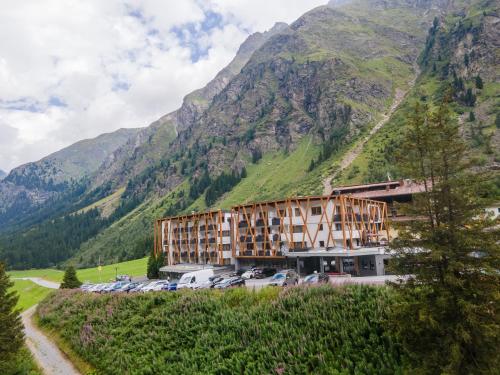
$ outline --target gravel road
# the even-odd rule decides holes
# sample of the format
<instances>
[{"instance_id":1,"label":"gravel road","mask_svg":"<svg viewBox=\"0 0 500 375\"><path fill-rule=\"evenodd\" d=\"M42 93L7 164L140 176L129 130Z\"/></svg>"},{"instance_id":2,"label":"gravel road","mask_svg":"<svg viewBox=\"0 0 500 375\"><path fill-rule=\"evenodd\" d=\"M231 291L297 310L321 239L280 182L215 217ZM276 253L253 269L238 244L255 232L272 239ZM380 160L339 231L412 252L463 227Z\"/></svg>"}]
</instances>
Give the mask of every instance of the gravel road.
<instances>
[{"instance_id":1,"label":"gravel road","mask_svg":"<svg viewBox=\"0 0 500 375\"><path fill-rule=\"evenodd\" d=\"M52 289L59 289L60 284L56 282L49 281L41 278L35 277L26 277L22 278L11 278L14 280L28 280L33 282L43 287L49 288Z\"/></svg>"},{"instance_id":2,"label":"gravel road","mask_svg":"<svg viewBox=\"0 0 500 375\"><path fill-rule=\"evenodd\" d=\"M33 323L32 318L37 306L37 304L21 314L24 327L27 346L32 353L36 361L43 371L45 375L79 375L80 373L75 369L73 365L64 355L53 342L48 339Z\"/></svg>"}]
</instances>

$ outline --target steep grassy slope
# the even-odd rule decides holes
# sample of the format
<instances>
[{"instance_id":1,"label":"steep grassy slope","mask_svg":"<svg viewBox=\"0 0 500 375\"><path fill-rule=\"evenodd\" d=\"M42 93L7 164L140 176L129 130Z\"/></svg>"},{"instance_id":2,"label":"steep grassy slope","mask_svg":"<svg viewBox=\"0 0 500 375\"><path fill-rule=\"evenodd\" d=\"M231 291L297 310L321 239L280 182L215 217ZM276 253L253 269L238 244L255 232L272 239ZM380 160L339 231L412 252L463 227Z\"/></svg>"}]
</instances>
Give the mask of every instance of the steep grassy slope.
<instances>
[{"instance_id":1,"label":"steep grassy slope","mask_svg":"<svg viewBox=\"0 0 500 375\"><path fill-rule=\"evenodd\" d=\"M208 208L227 208L236 203L287 196L321 193L323 180L335 170L342 155L377 123L390 106L398 88L405 89L414 71L414 64L420 54L423 73L414 91L392 118L370 142L352 167L343 174L338 182L371 181L400 176L394 166L398 135L401 131L412 100L424 97L429 101L443 94L441 81L462 79L464 87L457 91L456 100L471 141L478 143L479 156L491 161L492 150L497 136L490 124L494 114L498 89L495 82L496 52L489 47L498 39L492 30L496 27L489 2L474 2L474 18L487 20L469 25L463 15L471 1L450 2L438 0L355 0L348 3L338 2L311 10L290 25L278 24L271 32L251 37L242 46L234 61L204 88L188 95L180 109L160 119L114 152L92 179L89 190L84 195L86 201L72 211L97 207L102 216L110 218L95 237L82 239L77 248L67 251L79 265L96 265L99 257L107 263L143 256L151 241L153 220L158 217ZM455 38L448 27L438 31L433 26L435 42L426 41L426 34L435 16L441 17L447 26L462 21ZM471 111L463 102L469 88L477 101L476 120L464 121ZM484 79L484 87L477 90L471 87L479 72ZM464 68L465 50L468 56L468 66Z\"/></svg>"},{"instance_id":2,"label":"steep grassy slope","mask_svg":"<svg viewBox=\"0 0 500 375\"><path fill-rule=\"evenodd\" d=\"M452 104L456 118L462 126L463 134L473 149L471 156L477 164L490 167L500 162L500 137L498 121L500 110L500 59L498 52L500 34L497 27L500 22L497 4L491 1L477 2L466 14L451 15L439 21L429 34L426 48L421 55L420 62L423 72L411 93L390 120L368 143L362 153L335 183L340 184L347 184L378 181L386 179L388 175L393 178L403 177L397 169L397 155L398 145L405 130L406 119L417 101L425 102L432 107L434 103L442 98L446 90L451 90L454 100ZM473 94L474 102L464 100L468 90Z\"/></svg>"},{"instance_id":3,"label":"steep grassy slope","mask_svg":"<svg viewBox=\"0 0 500 375\"><path fill-rule=\"evenodd\" d=\"M212 290L182 293L161 292L152 294L100 296L65 291L61 291L41 303L38 311L40 326L57 332L74 351L103 374L282 374L403 374L403 358L397 343L382 324L391 300L389 289L355 285L343 288L324 287L282 289L268 288L255 292L243 289L220 292Z\"/></svg>"},{"instance_id":4,"label":"steep grassy slope","mask_svg":"<svg viewBox=\"0 0 500 375\"><path fill-rule=\"evenodd\" d=\"M425 33L435 14L444 11L437 2L426 3L397 1L387 2L358 0L348 5L319 7L307 13L289 26L281 25L279 30L248 55L244 66L222 85L203 111L190 105L190 100L201 100L197 94L192 94L180 110L189 121L177 126L177 137L162 149L162 161L129 181L127 190L142 197L146 194L145 203L80 247L80 252L75 258L79 264L93 264L98 254L115 261L131 255L136 239L151 235L151 224L158 216L208 208L204 188L194 195L190 189L206 173L212 182L222 173L239 173L245 166L247 176L214 204L208 203L213 208L227 208L233 204L253 200L277 198L294 194L319 193L322 179L335 167L334 162L351 142L367 132L377 121L392 101L396 88L405 88L413 72L413 64L425 42ZM124 162L132 170L137 165L132 157ZM147 150L149 145L145 143L137 147Z\"/></svg>"}]
</instances>

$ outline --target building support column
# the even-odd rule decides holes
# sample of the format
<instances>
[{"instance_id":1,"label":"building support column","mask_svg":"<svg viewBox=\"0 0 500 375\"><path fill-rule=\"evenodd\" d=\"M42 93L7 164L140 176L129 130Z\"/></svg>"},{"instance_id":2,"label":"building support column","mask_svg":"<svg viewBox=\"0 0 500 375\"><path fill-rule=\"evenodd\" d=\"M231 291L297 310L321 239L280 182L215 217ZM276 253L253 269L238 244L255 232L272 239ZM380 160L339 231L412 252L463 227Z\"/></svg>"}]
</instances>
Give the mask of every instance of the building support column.
<instances>
[{"instance_id":1,"label":"building support column","mask_svg":"<svg viewBox=\"0 0 500 375\"><path fill-rule=\"evenodd\" d=\"M324 273L324 262L323 257L321 257L319 258L320 264L320 272L323 273Z\"/></svg>"},{"instance_id":2,"label":"building support column","mask_svg":"<svg viewBox=\"0 0 500 375\"><path fill-rule=\"evenodd\" d=\"M297 256L296 261L297 274L300 275L300 258L298 257Z\"/></svg>"},{"instance_id":3,"label":"building support column","mask_svg":"<svg viewBox=\"0 0 500 375\"><path fill-rule=\"evenodd\" d=\"M342 257L336 257L336 262L338 265L338 271L339 273L343 273L343 262Z\"/></svg>"}]
</instances>

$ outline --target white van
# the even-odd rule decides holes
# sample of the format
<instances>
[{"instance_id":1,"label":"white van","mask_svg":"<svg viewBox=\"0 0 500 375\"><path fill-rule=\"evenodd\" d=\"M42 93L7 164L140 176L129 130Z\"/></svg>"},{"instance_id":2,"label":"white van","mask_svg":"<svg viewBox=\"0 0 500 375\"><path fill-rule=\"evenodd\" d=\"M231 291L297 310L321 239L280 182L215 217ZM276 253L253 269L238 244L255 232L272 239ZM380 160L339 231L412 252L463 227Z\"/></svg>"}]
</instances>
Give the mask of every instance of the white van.
<instances>
[{"instance_id":1,"label":"white van","mask_svg":"<svg viewBox=\"0 0 500 375\"><path fill-rule=\"evenodd\" d=\"M206 270L201 270L187 273L183 274L178 283L177 284L177 289L189 288L190 289L197 289L201 285L202 285L208 281L210 277L214 276L214 272L213 269L204 269Z\"/></svg>"}]
</instances>

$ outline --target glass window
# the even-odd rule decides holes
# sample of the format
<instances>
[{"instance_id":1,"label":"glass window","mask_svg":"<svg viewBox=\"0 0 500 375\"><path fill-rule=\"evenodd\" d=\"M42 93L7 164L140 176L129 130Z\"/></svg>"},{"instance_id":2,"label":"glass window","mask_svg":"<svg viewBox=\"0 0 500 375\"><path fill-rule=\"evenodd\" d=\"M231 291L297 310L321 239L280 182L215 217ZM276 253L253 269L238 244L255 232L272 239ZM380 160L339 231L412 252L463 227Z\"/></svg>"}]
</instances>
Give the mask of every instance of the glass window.
<instances>
[{"instance_id":1,"label":"glass window","mask_svg":"<svg viewBox=\"0 0 500 375\"><path fill-rule=\"evenodd\" d=\"M293 228L293 233L303 233L303 225L294 225Z\"/></svg>"},{"instance_id":2,"label":"glass window","mask_svg":"<svg viewBox=\"0 0 500 375\"><path fill-rule=\"evenodd\" d=\"M324 241L319 241L319 243L320 247L324 247L325 245Z\"/></svg>"},{"instance_id":3,"label":"glass window","mask_svg":"<svg viewBox=\"0 0 500 375\"><path fill-rule=\"evenodd\" d=\"M298 207L294 209L295 215L296 217L300 217L301 215L300 207L299 209Z\"/></svg>"},{"instance_id":4,"label":"glass window","mask_svg":"<svg viewBox=\"0 0 500 375\"><path fill-rule=\"evenodd\" d=\"M319 231L323 231L323 224L319 224Z\"/></svg>"},{"instance_id":5,"label":"glass window","mask_svg":"<svg viewBox=\"0 0 500 375\"><path fill-rule=\"evenodd\" d=\"M312 207L311 210L311 215L315 216L320 215L321 215L322 211L322 208L319 206L315 206L317 207Z\"/></svg>"}]
</instances>

